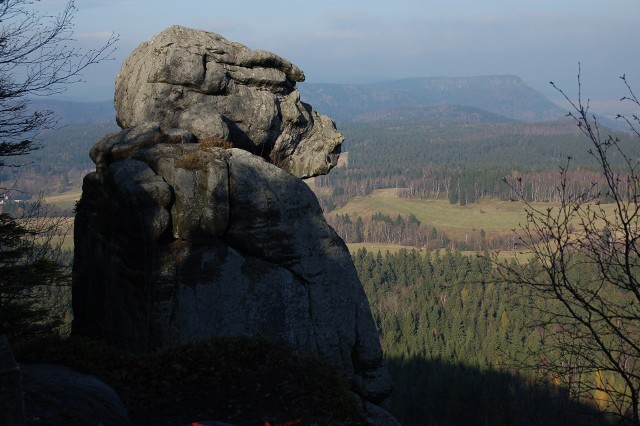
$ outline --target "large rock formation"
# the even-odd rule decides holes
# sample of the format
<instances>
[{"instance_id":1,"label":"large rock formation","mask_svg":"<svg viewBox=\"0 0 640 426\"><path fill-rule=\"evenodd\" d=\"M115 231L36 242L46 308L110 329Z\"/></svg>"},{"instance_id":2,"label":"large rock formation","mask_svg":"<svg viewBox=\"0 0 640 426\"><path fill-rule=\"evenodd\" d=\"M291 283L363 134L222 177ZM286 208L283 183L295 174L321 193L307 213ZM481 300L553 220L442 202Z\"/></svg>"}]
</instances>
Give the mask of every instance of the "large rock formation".
<instances>
[{"instance_id":1,"label":"large rock formation","mask_svg":"<svg viewBox=\"0 0 640 426\"><path fill-rule=\"evenodd\" d=\"M115 104L118 122L121 127L128 128L149 122L158 122L165 128L180 128L188 130L198 138L217 137L231 141L233 145L268 159L296 176L307 177L326 173L336 164L343 138L328 117L319 115L301 101L295 82L305 81L303 72L288 61L272 53L259 50L253 51L238 43L230 42L217 34L176 26L172 26L135 49L124 63L116 80Z\"/></svg>"},{"instance_id":2,"label":"large rock formation","mask_svg":"<svg viewBox=\"0 0 640 426\"><path fill-rule=\"evenodd\" d=\"M164 347L224 335L249 335L284 342L300 352L316 354L334 362L352 382L355 391L367 401L380 402L390 393L391 386L369 306L345 244L325 221L315 195L300 178L290 173L300 164L310 164L301 145L321 146L324 135L331 139L329 147L342 137L333 129L326 134L318 129L318 117L306 106L301 112L310 129L297 134L300 122L285 121L282 111L287 97L293 96L293 79L301 79L302 72L282 58L266 52L254 52L212 34L172 27L143 46L148 55L169 49L170 53L155 56L161 65L137 64L150 77L130 76L143 90L120 74L116 96L119 123L128 128L102 138L90 151L97 170L86 176L75 222L75 251L73 297L74 318L73 333L105 337L127 349L142 350ZM243 149L213 146L204 136L214 132L213 127L201 130L203 125L214 122L226 125L219 134L236 146L246 139L259 148L273 143L277 150L287 141L296 141L279 167ZM237 100L204 100L209 71L223 68L228 79L225 87L238 86ZM178 109L170 95L162 105L160 94L177 88L195 97L189 107ZM252 112L270 109L275 104L281 109L271 117L278 125L264 127L261 117L250 120ZM194 63L207 64L204 80L196 87L180 76L200 74L191 70ZM167 37L172 34L189 34L195 47L175 48L185 44L172 44ZM164 60L196 52L211 52L188 64ZM139 47L123 67L128 70L142 53ZM264 82L263 72L280 78L278 84ZM255 87L277 88L273 93ZM245 126L240 135L231 129Z\"/></svg>"}]
</instances>

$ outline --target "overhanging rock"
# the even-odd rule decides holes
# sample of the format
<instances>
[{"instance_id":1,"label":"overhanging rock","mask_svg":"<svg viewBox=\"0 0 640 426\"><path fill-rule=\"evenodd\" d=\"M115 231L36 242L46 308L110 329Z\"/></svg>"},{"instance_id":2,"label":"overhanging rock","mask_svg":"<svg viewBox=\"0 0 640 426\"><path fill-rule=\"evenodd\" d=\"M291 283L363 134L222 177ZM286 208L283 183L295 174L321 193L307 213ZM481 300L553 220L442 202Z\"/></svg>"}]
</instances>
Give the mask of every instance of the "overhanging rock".
<instances>
[{"instance_id":1,"label":"overhanging rock","mask_svg":"<svg viewBox=\"0 0 640 426\"><path fill-rule=\"evenodd\" d=\"M176 26L172 26L135 49L124 63L116 79L115 102L118 123L124 129L150 122L158 122L165 128L179 128L187 130L200 139L215 137L231 142L235 146L260 156L299 177L307 177L328 173L337 163L343 138L330 118L317 114L308 104L302 103L295 83L305 81L303 72L287 60L269 52L250 49L238 43L228 41L218 34Z\"/></svg>"}]
</instances>

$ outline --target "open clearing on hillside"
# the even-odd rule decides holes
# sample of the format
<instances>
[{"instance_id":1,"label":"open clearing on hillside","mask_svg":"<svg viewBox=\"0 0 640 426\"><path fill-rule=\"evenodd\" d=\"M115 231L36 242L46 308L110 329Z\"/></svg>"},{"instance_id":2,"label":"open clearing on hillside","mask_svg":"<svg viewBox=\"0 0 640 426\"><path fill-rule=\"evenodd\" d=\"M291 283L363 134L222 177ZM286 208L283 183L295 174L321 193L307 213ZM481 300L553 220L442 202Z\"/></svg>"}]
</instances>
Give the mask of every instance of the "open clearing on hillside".
<instances>
[{"instance_id":1,"label":"open clearing on hillside","mask_svg":"<svg viewBox=\"0 0 640 426\"><path fill-rule=\"evenodd\" d=\"M405 217L413 213L421 222L422 226L428 225L445 232L452 237L460 239L470 232L478 232L483 229L488 237L502 235L510 233L526 220L524 203L514 201L504 201L493 199L483 199L478 202L463 206L451 204L448 200L420 199L401 198L397 196L397 189L380 189L367 196L356 197L351 200L342 208L326 213L326 216L347 214L354 217L358 215L364 218L368 218L378 211L394 218L399 214ZM559 204L547 203L531 203L534 208L544 211L549 207L557 208ZM614 205L602 205L608 211L613 211Z\"/></svg>"},{"instance_id":2,"label":"open clearing on hillside","mask_svg":"<svg viewBox=\"0 0 640 426\"><path fill-rule=\"evenodd\" d=\"M45 203L52 205L64 212L70 212L74 210L76 203L80 198L82 193L81 189L74 190L55 195L47 196L45 198ZM63 237L62 250L73 250L74 246L73 233L73 226L74 218L72 213L70 216L65 218L59 231L60 231L61 235L55 237L53 242L57 244Z\"/></svg>"},{"instance_id":3,"label":"open clearing on hillside","mask_svg":"<svg viewBox=\"0 0 640 426\"><path fill-rule=\"evenodd\" d=\"M488 236L510 232L524 219L524 205L517 202L493 200L482 200L478 203L469 204L464 206L452 205L446 200L398 198L396 189L382 189L364 197L356 197L348 202L345 206L327 214L340 214L359 215L366 218L377 212L381 212L395 218L398 214L406 217L410 214L414 214L422 224L432 226L453 236L462 236L466 233L484 229Z\"/></svg>"},{"instance_id":4,"label":"open clearing on hillside","mask_svg":"<svg viewBox=\"0 0 640 426\"><path fill-rule=\"evenodd\" d=\"M48 204L54 205L58 208L64 211L74 209L76 203L80 198L82 193L82 189L77 189L56 195L46 196L44 201Z\"/></svg>"}]
</instances>

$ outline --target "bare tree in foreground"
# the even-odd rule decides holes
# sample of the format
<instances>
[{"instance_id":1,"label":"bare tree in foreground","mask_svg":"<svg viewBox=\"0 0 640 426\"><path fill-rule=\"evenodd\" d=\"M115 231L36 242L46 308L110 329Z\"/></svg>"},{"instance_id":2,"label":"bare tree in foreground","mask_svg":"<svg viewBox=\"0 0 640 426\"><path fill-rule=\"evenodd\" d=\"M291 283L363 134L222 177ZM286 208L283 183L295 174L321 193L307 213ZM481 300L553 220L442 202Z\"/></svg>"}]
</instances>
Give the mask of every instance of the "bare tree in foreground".
<instances>
[{"instance_id":1,"label":"bare tree in foreground","mask_svg":"<svg viewBox=\"0 0 640 426\"><path fill-rule=\"evenodd\" d=\"M76 8L74 1L68 1L60 13L54 16L49 16L35 10L40 0L0 0L0 166L4 166L6 157L26 154L35 148L31 138L40 131L55 126L57 119L52 111L34 111L27 108L32 98L59 94L65 91L68 85L81 81L83 72L90 66L109 58L113 52L117 36L113 35L101 47L85 51L73 46L73 19Z\"/></svg>"},{"instance_id":2,"label":"bare tree in foreground","mask_svg":"<svg viewBox=\"0 0 640 426\"><path fill-rule=\"evenodd\" d=\"M589 101L584 102L579 91L577 102L573 101L552 83L572 106L569 115L590 142L590 152L601 174L601 181L592 183L590 190L580 194L570 193L567 189L567 173L571 163L571 157L561 169L561 183L556 189L561 200L558 206L542 208L527 201L520 190L521 184L517 179L507 182L525 205L526 221L515 232L523 253L531 253L528 261L515 261L509 264L497 262L499 277L523 290L539 314L538 318L532 319L532 332L538 333L539 345L532 350L532 363L547 380L566 386L573 397L596 404L602 412L624 424L640 425L640 183L639 163L640 143L640 123L638 115L616 117L628 124L629 130L624 136L614 136L604 133L596 118L589 111ZM626 79L622 76L628 95L621 99L640 109L640 103Z\"/></svg>"},{"instance_id":3,"label":"bare tree in foreground","mask_svg":"<svg viewBox=\"0 0 640 426\"><path fill-rule=\"evenodd\" d=\"M37 8L39 0L0 0L0 167L8 167L8 157L24 155L37 148L33 138L41 131L55 126L58 120L51 111L35 110L29 107L33 98L62 93L69 84L81 81L83 71L89 66L107 59L113 51L117 38L114 34L99 48L86 51L73 46L73 19L76 8L73 0L68 1L59 14L51 16L39 12ZM60 260L61 246L68 222L64 218L52 217L41 203L33 204L23 217L15 218L0 209L0 334L5 334L12 338L28 337L39 334L52 332L59 319L54 317L50 308L52 295L61 294L58 289L68 281L66 267ZM4 196L7 190L0 188L0 196Z\"/></svg>"}]
</instances>

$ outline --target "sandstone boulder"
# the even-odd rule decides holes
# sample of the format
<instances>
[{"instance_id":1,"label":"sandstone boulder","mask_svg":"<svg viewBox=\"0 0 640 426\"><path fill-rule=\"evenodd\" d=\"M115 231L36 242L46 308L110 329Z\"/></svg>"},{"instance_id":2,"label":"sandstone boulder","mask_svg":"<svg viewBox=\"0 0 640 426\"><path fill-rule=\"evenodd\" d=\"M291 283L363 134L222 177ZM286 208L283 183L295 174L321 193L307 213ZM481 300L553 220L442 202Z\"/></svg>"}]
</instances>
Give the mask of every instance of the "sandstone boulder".
<instances>
[{"instance_id":1,"label":"sandstone boulder","mask_svg":"<svg viewBox=\"0 0 640 426\"><path fill-rule=\"evenodd\" d=\"M326 173L336 164L343 139L331 120L300 101L296 83L304 80L303 72L288 61L272 53L252 50L212 33L173 26L137 48L124 63L117 78L115 100L117 120L123 131L104 136L90 151L97 170L85 177L74 225L73 308L72 333L103 338L130 350L150 350L221 336L253 336L282 342L300 353L310 353L325 358L340 368L363 401L362 409L376 419L385 417L384 410L375 408L392 390L369 305L345 244L324 219L316 197L300 178Z\"/></svg>"},{"instance_id":2,"label":"sandstone boulder","mask_svg":"<svg viewBox=\"0 0 640 426\"><path fill-rule=\"evenodd\" d=\"M178 26L172 26L135 49L124 63L116 79L115 102L118 124L125 129L156 121L165 128L178 128L187 130L198 138L218 137L232 142L234 146L258 155L299 177L307 177L327 173L337 162L343 138L328 117L317 114L310 106L301 101L295 82L304 81L304 74L300 69L285 59L266 51L252 50L238 43L229 41L217 34Z\"/></svg>"},{"instance_id":3,"label":"sandstone boulder","mask_svg":"<svg viewBox=\"0 0 640 426\"><path fill-rule=\"evenodd\" d=\"M75 249L73 299L74 315L73 332L79 334L105 337L126 348L136 350L159 348L224 335L258 336L284 342L300 352L317 354L339 365L362 397L377 403L389 394L391 387L368 302L344 242L325 221L315 195L301 179L244 150L209 147L189 142L189 136L153 123L105 136L91 151L98 170L86 176L75 222Z\"/></svg>"}]
</instances>

